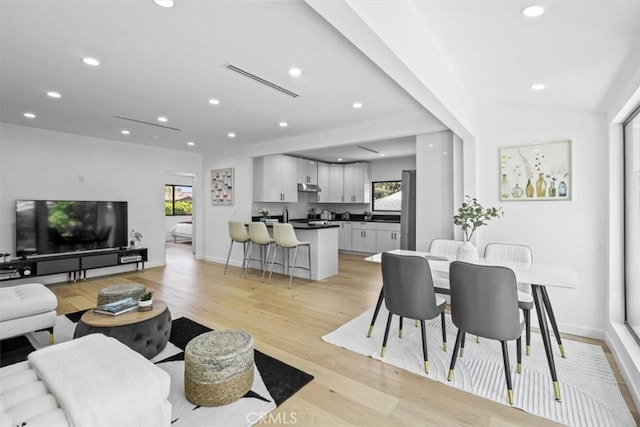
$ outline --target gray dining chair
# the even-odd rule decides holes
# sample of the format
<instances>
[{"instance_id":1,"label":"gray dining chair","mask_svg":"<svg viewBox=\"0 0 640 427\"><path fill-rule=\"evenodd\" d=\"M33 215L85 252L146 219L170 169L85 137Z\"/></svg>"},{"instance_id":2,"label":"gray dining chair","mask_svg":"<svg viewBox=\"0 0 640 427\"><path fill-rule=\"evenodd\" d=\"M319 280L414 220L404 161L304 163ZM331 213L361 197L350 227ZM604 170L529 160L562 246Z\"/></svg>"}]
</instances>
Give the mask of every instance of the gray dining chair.
<instances>
[{"instance_id":1,"label":"gray dining chair","mask_svg":"<svg viewBox=\"0 0 640 427\"><path fill-rule=\"evenodd\" d=\"M517 363L516 372L521 373L521 336L524 325L520 318L517 295L517 286L515 274L511 269L505 267L480 265L456 261L450 264L451 306L451 314L452 320L458 331L451 361L448 377L448 381L452 380L459 350L462 351L464 347L464 338L466 333L501 342L504 368L509 404L513 404L513 391L509 358L507 348L507 341L516 339L517 355Z\"/></svg>"},{"instance_id":2,"label":"gray dining chair","mask_svg":"<svg viewBox=\"0 0 640 427\"><path fill-rule=\"evenodd\" d=\"M380 356L384 358L392 318L394 314L399 316L400 328L398 335L402 336L402 325L404 317L420 321L424 362L424 370L428 375L429 369L425 320L432 319L440 315L443 341L443 350L446 351L446 337L445 314L446 301L441 296L437 296L434 292L431 271L427 260L423 257L392 254L385 251L382 255L382 270L384 299L385 305L389 312Z\"/></svg>"},{"instance_id":3,"label":"gray dining chair","mask_svg":"<svg viewBox=\"0 0 640 427\"><path fill-rule=\"evenodd\" d=\"M485 247L484 256L486 262L500 262L502 261L523 263L529 265L533 264L533 257L531 249L527 246L514 244L490 243ZM523 313L525 319L526 341L526 354L531 355L531 343L530 314L534 306L534 302L531 290L531 284L527 283L518 283L518 304Z\"/></svg>"}]
</instances>

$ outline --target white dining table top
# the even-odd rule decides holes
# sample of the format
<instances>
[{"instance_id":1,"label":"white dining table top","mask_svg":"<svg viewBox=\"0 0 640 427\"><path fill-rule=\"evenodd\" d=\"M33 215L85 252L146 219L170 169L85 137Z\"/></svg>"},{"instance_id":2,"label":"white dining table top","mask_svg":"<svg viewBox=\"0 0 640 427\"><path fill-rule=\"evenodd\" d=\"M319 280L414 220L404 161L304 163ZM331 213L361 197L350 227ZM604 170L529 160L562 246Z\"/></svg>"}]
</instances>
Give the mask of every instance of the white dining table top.
<instances>
[{"instance_id":1,"label":"white dining table top","mask_svg":"<svg viewBox=\"0 0 640 427\"><path fill-rule=\"evenodd\" d=\"M507 267L514 271L518 283L527 283L552 287L567 288L576 288L578 285L578 274L572 269L567 267L535 263L530 264L517 262L507 262L495 260L487 260L480 258L476 264L483 265L497 265ZM448 275L450 263L456 259L452 258L447 258L432 255L427 252L398 249L386 252L401 255L425 257L428 261L432 272L436 272ZM365 261L377 263L381 263L382 252L365 258Z\"/></svg>"}]
</instances>

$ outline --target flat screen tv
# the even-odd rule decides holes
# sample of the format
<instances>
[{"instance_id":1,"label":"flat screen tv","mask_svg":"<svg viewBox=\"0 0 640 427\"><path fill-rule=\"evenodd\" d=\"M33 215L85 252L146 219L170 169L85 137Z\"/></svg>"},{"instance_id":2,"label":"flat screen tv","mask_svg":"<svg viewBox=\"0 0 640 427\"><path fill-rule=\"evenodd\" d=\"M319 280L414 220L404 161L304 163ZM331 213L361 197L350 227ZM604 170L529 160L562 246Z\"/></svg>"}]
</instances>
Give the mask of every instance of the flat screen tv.
<instances>
[{"instance_id":1,"label":"flat screen tv","mask_svg":"<svg viewBox=\"0 0 640 427\"><path fill-rule=\"evenodd\" d=\"M27 256L126 247L128 236L128 227L127 202L117 201L80 201L58 200L16 200L16 256L20 257Z\"/></svg>"}]
</instances>

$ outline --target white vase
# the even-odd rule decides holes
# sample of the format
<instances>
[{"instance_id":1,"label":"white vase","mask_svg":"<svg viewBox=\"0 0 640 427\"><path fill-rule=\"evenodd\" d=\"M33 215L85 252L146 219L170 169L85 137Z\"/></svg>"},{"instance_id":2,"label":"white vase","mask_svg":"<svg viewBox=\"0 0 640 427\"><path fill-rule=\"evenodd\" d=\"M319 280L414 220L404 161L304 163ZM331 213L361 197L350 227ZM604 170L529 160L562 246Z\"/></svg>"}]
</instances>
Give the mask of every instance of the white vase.
<instances>
[{"instance_id":1,"label":"white vase","mask_svg":"<svg viewBox=\"0 0 640 427\"><path fill-rule=\"evenodd\" d=\"M138 311L148 311L152 309L153 307L153 301L152 299L150 300L138 300Z\"/></svg>"},{"instance_id":2,"label":"white vase","mask_svg":"<svg viewBox=\"0 0 640 427\"><path fill-rule=\"evenodd\" d=\"M465 262L474 263L478 262L478 252L476 247L469 241L465 241L462 245L459 246L456 252L456 260Z\"/></svg>"}]
</instances>

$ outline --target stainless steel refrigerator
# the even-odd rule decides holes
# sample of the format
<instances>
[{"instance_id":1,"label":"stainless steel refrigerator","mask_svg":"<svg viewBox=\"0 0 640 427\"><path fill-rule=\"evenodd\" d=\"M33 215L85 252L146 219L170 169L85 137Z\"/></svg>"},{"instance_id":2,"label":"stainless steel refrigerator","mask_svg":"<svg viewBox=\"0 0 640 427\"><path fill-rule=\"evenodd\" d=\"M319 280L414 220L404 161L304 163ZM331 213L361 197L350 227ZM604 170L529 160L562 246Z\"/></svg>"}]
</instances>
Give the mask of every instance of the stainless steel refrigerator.
<instances>
[{"instance_id":1,"label":"stainless steel refrigerator","mask_svg":"<svg viewBox=\"0 0 640 427\"><path fill-rule=\"evenodd\" d=\"M402 170L402 184L401 189L402 193L401 212L401 234L400 249L416 250L416 170Z\"/></svg>"}]
</instances>

